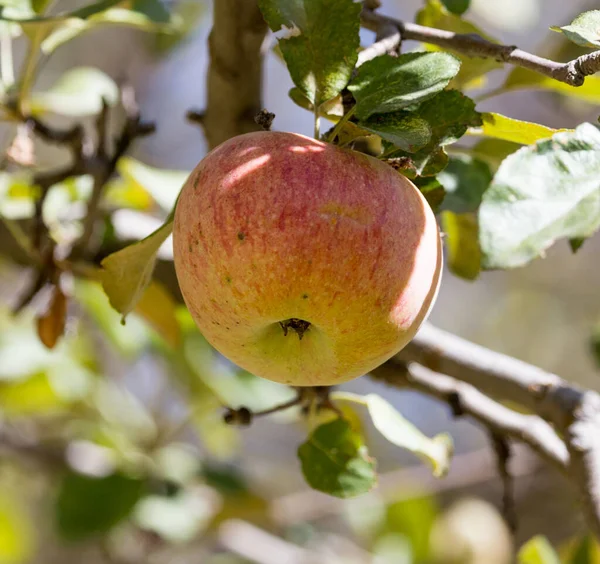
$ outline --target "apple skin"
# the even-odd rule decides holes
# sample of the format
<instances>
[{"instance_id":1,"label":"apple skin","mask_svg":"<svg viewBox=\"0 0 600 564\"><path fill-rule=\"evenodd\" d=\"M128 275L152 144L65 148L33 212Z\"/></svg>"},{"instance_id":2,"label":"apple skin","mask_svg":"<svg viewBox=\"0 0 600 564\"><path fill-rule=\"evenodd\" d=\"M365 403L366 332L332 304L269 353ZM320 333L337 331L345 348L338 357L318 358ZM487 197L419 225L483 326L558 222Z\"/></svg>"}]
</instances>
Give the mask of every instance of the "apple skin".
<instances>
[{"instance_id":1,"label":"apple skin","mask_svg":"<svg viewBox=\"0 0 600 564\"><path fill-rule=\"evenodd\" d=\"M412 339L434 303L441 278L442 248L436 219L426 200L412 183L389 166L372 157L297 134L280 132L255 132L232 138L211 151L192 172L180 195L175 214L173 239L175 268L184 299L203 336L224 356L256 376L295 386L321 386L338 384L365 374L397 353ZM285 336L281 322L294 318L311 323L302 336L291 328Z\"/></svg>"}]
</instances>

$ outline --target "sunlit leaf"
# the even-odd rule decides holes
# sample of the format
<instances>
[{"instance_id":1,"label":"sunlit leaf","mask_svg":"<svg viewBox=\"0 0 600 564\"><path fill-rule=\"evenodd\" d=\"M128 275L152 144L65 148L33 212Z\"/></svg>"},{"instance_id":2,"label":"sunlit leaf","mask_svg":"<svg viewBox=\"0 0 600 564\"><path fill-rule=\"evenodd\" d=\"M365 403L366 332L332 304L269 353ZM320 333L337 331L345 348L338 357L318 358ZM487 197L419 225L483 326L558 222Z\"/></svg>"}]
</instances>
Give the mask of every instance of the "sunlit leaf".
<instances>
[{"instance_id":1,"label":"sunlit leaf","mask_svg":"<svg viewBox=\"0 0 600 564\"><path fill-rule=\"evenodd\" d=\"M554 26L550 28L554 31L561 32L571 41L576 44L582 46L595 48L600 47L600 10L590 10L579 15L572 21L570 25L559 27Z\"/></svg>"},{"instance_id":2,"label":"sunlit leaf","mask_svg":"<svg viewBox=\"0 0 600 564\"><path fill-rule=\"evenodd\" d=\"M561 564L558 555L549 542L546 537L540 536L536 536L522 546L518 553L518 564Z\"/></svg>"},{"instance_id":3,"label":"sunlit leaf","mask_svg":"<svg viewBox=\"0 0 600 564\"><path fill-rule=\"evenodd\" d=\"M14 173L0 172L0 214L5 218L16 220L32 217L34 212L34 203L39 191L33 184L33 179L31 173L18 171Z\"/></svg>"},{"instance_id":4,"label":"sunlit leaf","mask_svg":"<svg viewBox=\"0 0 600 564\"><path fill-rule=\"evenodd\" d=\"M116 104L119 98L119 90L114 80L97 68L89 67L78 67L65 72L51 88L43 92L36 92L31 95L30 108L32 114L41 114L50 112L73 117L77 117L96 114L101 112L103 99L110 105Z\"/></svg>"},{"instance_id":5,"label":"sunlit leaf","mask_svg":"<svg viewBox=\"0 0 600 564\"><path fill-rule=\"evenodd\" d=\"M524 68L520 67L516 67L508 75L503 86L504 90L535 89L549 90L588 102L592 104L600 104L600 77L594 76L587 76L583 85L576 87Z\"/></svg>"},{"instance_id":6,"label":"sunlit leaf","mask_svg":"<svg viewBox=\"0 0 600 564\"><path fill-rule=\"evenodd\" d=\"M294 83L306 96L310 102L318 106L322 103L338 95L348 82L357 59L359 43L360 5L352 0L296 0L292 3L287 0L259 0L259 5L265 19L272 30L277 31L285 28L294 32L279 41L279 45Z\"/></svg>"},{"instance_id":7,"label":"sunlit leaf","mask_svg":"<svg viewBox=\"0 0 600 564\"><path fill-rule=\"evenodd\" d=\"M129 516L137 502L141 499L145 488L145 482L140 479L117 473L101 478L91 477L71 472L66 475L60 485L56 508L56 515L58 531L64 539L75 541L79 541L94 535L107 532L121 521Z\"/></svg>"},{"instance_id":8,"label":"sunlit leaf","mask_svg":"<svg viewBox=\"0 0 600 564\"><path fill-rule=\"evenodd\" d=\"M521 149L508 157L499 168L489 188L484 194L479 212L480 239L484 268L511 268L523 265L542 254L558 238L589 237L600 225L600 133L596 127L587 123L579 126L575 131L557 133L551 138Z\"/></svg>"},{"instance_id":9,"label":"sunlit leaf","mask_svg":"<svg viewBox=\"0 0 600 564\"><path fill-rule=\"evenodd\" d=\"M375 486L377 479L374 460L370 458L361 436L353 430L345 419L337 419L318 427L312 432L307 441L299 447L298 453L302 466L302 472L308 484L313 488L336 497L345 498L354 497L368 492Z\"/></svg>"},{"instance_id":10,"label":"sunlit leaf","mask_svg":"<svg viewBox=\"0 0 600 564\"><path fill-rule=\"evenodd\" d=\"M389 441L397 446L407 449L431 465L434 475L439 478L447 473L453 451L452 442L448 434L440 434L432 438L427 437L397 411L392 405L379 395L373 393L363 396L346 392L334 392L331 398L337 401L350 401L365 405L376 429Z\"/></svg>"},{"instance_id":11,"label":"sunlit leaf","mask_svg":"<svg viewBox=\"0 0 600 564\"><path fill-rule=\"evenodd\" d=\"M149 32L159 32L170 35L175 33L179 28L168 20L164 22L155 20L143 12L116 7L91 16L85 19L71 18L66 19L45 38L41 45L42 51L46 54L50 54L58 48L88 30L107 24L129 27Z\"/></svg>"},{"instance_id":12,"label":"sunlit leaf","mask_svg":"<svg viewBox=\"0 0 600 564\"><path fill-rule=\"evenodd\" d=\"M348 87L356 100L355 112L359 119L365 119L373 114L391 112L398 110L430 98L444 89L459 70L460 62L453 56L447 53L435 52L433 53L408 53L395 57L384 55L368 61L359 68L358 73Z\"/></svg>"},{"instance_id":13,"label":"sunlit leaf","mask_svg":"<svg viewBox=\"0 0 600 564\"><path fill-rule=\"evenodd\" d=\"M555 129L539 124L520 120L512 118L495 113L486 112L481 114L483 124L480 130L483 135L489 137L520 144L527 145L534 143L539 140L547 138L560 131L571 131L566 129ZM477 134L477 129L472 131Z\"/></svg>"},{"instance_id":14,"label":"sunlit leaf","mask_svg":"<svg viewBox=\"0 0 600 564\"><path fill-rule=\"evenodd\" d=\"M150 282L159 248L166 240L172 232L173 222L171 218L160 228L144 239L110 255L102 261L102 284L111 304L124 317L134 309Z\"/></svg>"},{"instance_id":15,"label":"sunlit leaf","mask_svg":"<svg viewBox=\"0 0 600 564\"><path fill-rule=\"evenodd\" d=\"M450 271L456 275L467 280L475 280L479 275L481 268L481 251L479 246L477 218L471 213L455 213L451 211L444 211L441 216L443 233L445 233L444 241L448 254L447 260Z\"/></svg>"},{"instance_id":16,"label":"sunlit leaf","mask_svg":"<svg viewBox=\"0 0 600 564\"><path fill-rule=\"evenodd\" d=\"M183 186L189 175L189 171L184 171L161 169L152 167L130 157L123 157L118 161L117 169L124 179L135 186L143 189L149 193L164 211L170 212L172 209Z\"/></svg>"},{"instance_id":17,"label":"sunlit leaf","mask_svg":"<svg viewBox=\"0 0 600 564\"><path fill-rule=\"evenodd\" d=\"M220 500L215 492L206 487L182 490L174 496L169 497L154 495L146 497L139 502L135 509L134 519L136 523L141 529L155 533L164 539L172 543L183 543L191 540L200 532L207 527L219 508Z\"/></svg>"}]
</instances>

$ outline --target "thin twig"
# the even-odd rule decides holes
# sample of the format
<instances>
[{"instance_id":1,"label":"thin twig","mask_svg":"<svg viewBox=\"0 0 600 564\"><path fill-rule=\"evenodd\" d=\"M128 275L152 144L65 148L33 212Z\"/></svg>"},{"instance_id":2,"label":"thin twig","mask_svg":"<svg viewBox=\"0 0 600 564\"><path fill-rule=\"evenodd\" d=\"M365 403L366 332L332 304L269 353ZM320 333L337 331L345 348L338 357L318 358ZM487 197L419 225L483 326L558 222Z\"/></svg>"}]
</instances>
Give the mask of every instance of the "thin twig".
<instances>
[{"instance_id":1,"label":"thin twig","mask_svg":"<svg viewBox=\"0 0 600 564\"><path fill-rule=\"evenodd\" d=\"M513 534L516 532L518 523L515 506L514 495L514 486L513 479L508 467L512 454L511 446L505 436L491 431L490 436L493 448L496 455L498 471L503 485L502 508L502 513L509 528Z\"/></svg>"},{"instance_id":2,"label":"thin twig","mask_svg":"<svg viewBox=\"0 0 600 564\"><path fill-rule=\"evenodd\" d=\"M561 63L526 52L514 46L495 43L475 34L460 34L403 21L379 14L372 10L365 7L361 15L362 25L366 28L376 31L380 29L382 25L394 25L399 31L403 40L414 40L439 46L473 57L480 57L491 58L497 61L523 67L572 86L582 86L586 77L600 71L600 50L584 55L565 63Z\"/></svg>"}]
</instances>

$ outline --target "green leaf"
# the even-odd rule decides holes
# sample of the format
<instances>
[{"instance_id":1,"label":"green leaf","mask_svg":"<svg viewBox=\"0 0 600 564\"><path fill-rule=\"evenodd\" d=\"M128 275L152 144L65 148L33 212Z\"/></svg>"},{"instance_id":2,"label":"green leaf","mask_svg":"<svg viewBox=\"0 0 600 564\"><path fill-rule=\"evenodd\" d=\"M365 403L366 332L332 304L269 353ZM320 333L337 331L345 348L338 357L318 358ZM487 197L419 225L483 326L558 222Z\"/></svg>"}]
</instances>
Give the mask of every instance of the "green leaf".
<instances>
[{"instance_id":1,"label":"green leaf","mask_svg":"<svg viewBox=\"0 0 600 564\"><path fill-rule=\"evenodd\" d=\"M357 59L360 41L359 33L361 5L350 0L259 0L259 6L270 28L275 32L284 27L294 31L287 37L279 40L279 45L294 83L305 94L309 101L317 106L338 95L348 82Z\"/></svg>"},{"instance_id":2,"label":"green leaf","mask_svg":"<svg viewBox=\"0 0 600 564\"><path fill-rule=\"evenodd\" d=\"M595 362L597 368L600 368L600 322L598 322L594 328L590 340L590 350Z\"/></svg>"},{"instance_id":3,"label":"green leaf","mask_svg":"<svg viewBox=\"0 0 600 564\"><path fill-rule=\"evenodd\" d=\"M432 135L430 146L445 146L456 142L466 133L468 128L481 125L481 114L475 110L475 104L472 99L455 90L446 90L420 105L414 114L425 120L430 124Z\"/></svg>"},{"instance_id":4,"label":"green leaf","mask_svg":"<svg viewBox=\"0 0 600 564\"><path fill-rule=\"evenodd\" d=\"M586 240L586 238L580 237L576 238L573 238L569 239L569 244L573 254L577 253L577 252L583 245Z\"/></svg>"},{"instance_id":5,"label":"green leaf","mask_svg":"<svg viewBox=\"0 0 600 564\"><path fill-rule=\"evenodd\" d=\"M122 157L117 164L117 170L125 180L137 187L141 188L151 195L164 211L168 211L172 210L179 194L190 173L189 171L170 170L154 168L130 157Z\"/></svg>"},{"instance_id":6,"label":"green leaf","mask_svg":"<svg viewBox=\"0 0 600 564\"><path fill-rule=\"evenodd\" d=\"M558 238L589 237L600 225L600 131L593 125L585 123L572 132L557 133L551 138L521 149L508 157L499 168L489 188L484 194L479 212L480 238L484 268L511 268L521 266L539 256Z\"/></svg>"},{"instance_id":7,"label":"green leaf","mask_svg":"<svg viewBox=\"0 0 600 564\"><path fill-rule=\"evenodd\" d=\"M96 534L105 533L130 515L134 507L143 495L146 483L140 479L117 473L105 477L97 478L70 472L64 477L59 490L56 508L56 517L58 530L62 537L71 541L79 541Z\"/></svg>"},{"instance_id":8,"label":"green leaf","mask_svg":"<svg viewBox=\"0 0 600 564\"><path fill-rule=\"evenodd\" d=\"M133 311L149 284L154 268L158 251L160 247L170 235L173 228L173 219L169 218L165 224L144 239L126 247L104 258L101 264L103 268L101 275L102 285L114 309L121 313L123 322L127 314Z\"/></svg>"},{"instance_id":9,"label":"green leaf","mask_svg":"<svg viewBox=\"0 0 600 564\"><path fill-rule=\"evenodd\" d=\"M39 15L40 14L42 14L50 2L50 0L31 0L31 6L35 13Z\"/></svg>"},{"instance_id":10,"label":"green leaf","mask_svg":"<svg viewBox=\"0 0 600 564\"><path fill-rule=\"evenodd\" d=\"M587 533L575 547L568 564L594 564L597 562L596 555L598 552L598 546L593 537Z\"/></svg>"},{"instance_id":11,"label":"green leaf","mask_svg":"<svg viewBox=\"0 0 600 564\"><path fill-rule=\"evenodd\" d=\"M113 79L98 69L91 67L79 67L70 70L63 74L49 90L42 92L36 92L31 95L31 112L35 115L51 112L67 116L76 117L98 114L102 108L102 99L112 106L116 104L119 98L119 89Z\"/></svg>"},{"instance_id":12,"label":"green leaf","mask_svg":"<svg viewBox=\"0 0 600 564\"><path fill-rule=\"evenodd\" d=\"M365 119L376 113L393 112L430 98L444 89L459 70L460 62L452 55L440 52L426 53L408 53L395 57L384 55L366 62L358 70L357 74L348 87L356 100L356 114L359 119Z\"/></svg>"},{"instance_id":13,"label":"green leaf","mask_svg":"<svg viewBox=\"0 0 600 564\"><path fill-rule=\"evenodd\" d=\"M465 35L476 35L497 43L497 39L485 33L477 26L471 22L460 17L456 14L450 12L441 0L426 0L425 6L417 15L417 24ZM462 90L468 88L480 88L486 83L485 75L494 70L503 68L503 64L490 58L470 57L450 50L461 62L460 71L450 84L450 87ZM430 51L440 51L443 49L435 45L426 44L426 48ZM462 0L454 0L457 4Z\"/></svg>"},{"instance_id":14,"label":"green leaf","mask_svg":"<svg viewBox=\"0 0 600 564\"><path fill-rule=\"evenodd\" d=\"M459 214L476 211L480 205L482 197L492 179L492 173L488 165L483 161L469 155L458 155L450 157L447 167L436 177L443 187L446 193L442 208Z\"/></svg>"},{"instance_id":15,"label":"green leaf","mask_svg":"<svg viewBox=\"0 0 600 564\"><path fill-rule=\"evenodd\" d=\"M346 420L340 418L333 421L319 426L311 433L307 441L299 447L298 452L302 467L303 474L307 482L313 489L341 498L348 498L357 496L368 492L375 486L377 479L374 460L368 456L367 450L360 435L354 431Z\"/></svg>"},{"instance_id":16,"label":"green leaf","mask_svg":"<svg viewBox=\"0 0 600 564\"><path fill-rule=\"evenodd\" d=\"M470 281L477 279L481 269L481 251L479 246L477 218L472 214L468 213L457 214L450 211L444 211L441 216L443 231L445 235L444 240L448 255L448 265L451 272L457 276Z\"/></svg>"},{"instance_id":17,"label":"green leaf","mask_svg":"<svg viewBox=\"0 0 600 564\"><path fill-rule=\"evenodd\" d=\"M363 396L346 392L334 392L331 399L360 403L366 406L375 428L389 441L397 446L407 449L420 458L431 465L433 473L437 478L443 476L447 473L453 450L452 441L448 434L444 433L431 438L426 436L410 422L403 417L392 405L379 395L373 393Z\"/></svg>"},{"instance_id":18,"label":"green leaf","mask_svg":"<svg viewBox=\"0 0 600 564\"><path fill-rule=\"evenodd\" d=\"M578 15L568 26L558 27L554 26L550 28L554 31L561 32L571 41L576 44L582 46L595 48L600 47L600 10L591 10Z\"/></svg>"},{"instance_id":19,"label":"green leaf","mask_svg":"<svg viewBox=\"0 0 600 564\"><path fill-rule=\"evenodd\" d=\"M344 110L341 98L339 95L321 104L319 111L320 115L336 123L344 114ZM298 87L294 87L289 90L288 94L294 103L307 110L313 112L314 108L313 104L308 100L303 92Z\"/></svg>"},{"instance_id":20,"label":"green leaf","mask_svg":"<svg viewBox=\"0 0 600 564\"><path fill-rule=\"evenodd\" d=\"M130 27L149 32L160 32L166 34L173 34L177 32L180 26L175 22L169 21L156 20L142 12L128 9L115 7L90 16L85 18L73 17L65 19L53 26L52 30L41 43L41 49L46 54L50 54L58 48L86 31L106 24Z\"/></svg>"},{"instance_id":21,"label":"green leaf","mask_svg":"<svg viewBox=\"0 0 600 564\"><path fill-rule=\"evenodd\" d=\"M376 134L403 150L410 152L414 152L424 146L430 141L431 135L431 131L428 122L405 111L399 111L397 112L382 114L375 114L366 119L359 122L358 124L360 128Z\"/></svg>"},{"instance_id":22,"label":"green leaf","mask_svg":"<svg viewBox=\"0 0 600 564\"><path fill-rule=\"evenodd\" d=\"M560 131L573 131L566 129L554 129L543 125L511 118L500 114L494 113L486 112L481 114L483 124L481 128L481 132L484 136L520 144L527 145L534 143L539 140L548 138Z\"/></svg>"},{"instance_id":23,"label":"green leaf","mask_svg":"<svg viewBox=\"0 0 600 564\"><path fill-rule=\"evenodd\" d=\"M400 535L409 541L412 558L411 562L429 562L431 557L431 533L439 517L440 510L434 497L430 495L420 495L416 494L405 499L391 503L387 506L384 532ZM398 489L408 488L406 484L398 484Z\"/></svg>"},{"instance_id":24,"label":"green leaf","mask_svg":"<svg viewBox=\"0 0 600 564\"><path fill-rule=\"evenodd\" d=\"M446 8L452 13L457 15L461 15L468 10L470 4L470 0L442 0Z\"/></svg>"},{"instance_id":25,"label":"green leaf","mask_svg":"<svg viewBox=\"0 0 600 564\"><path fill-rule=\"evenodd\" d=\"M484 138L474 145L471 150L473 157L480 159L486 162L491 168L495 170L507 156L517 151L521 146L520 144L493 138Z\"/></svg>"},{"instance_id":26,"label":"green leaf","mask_svg":"<svg viewBox=\"0 0 600 564\"><path fill-rule=\"evenodd\" d=\"M431 132L431 138L428 145L413 154L408 155L412 160L416 168L417 173L421 176L432 176L437 174L448 165L448 156L444 150L444 146L454 143L464 135L469 127L481 124L480 114L475 110L475 104L470 98L455 90L446 90L424 102L411 113L428 122ZM394 157L401 154L394 153Z\"/></svg>"},{"instance_id":27,"label":"green leaf","mask_svg":"<svg viewBox=\"0 0 600 564\"><path fill-rule=\"evenodd\" d=\"M444 187L436 178L430 177L419 177L414 179L413 178L413 183L417 186L435 213L436 213L443 204L446 194Z\"/></svg>"},{"instance_id":28,"label":"green leaf","mask_svg":"<svg viewBox=\"0 0 600 564\"><path fill-rule=\"evenodd\" d=\"M520 67L516 67L508 75L502 89L508 91L524 89L538 89L549 90L594 104L600 104L600 77L594 76L590 76L586 77L584 84L578 87L571 86L565 83L527 69Z\"/></svg>"},{"instance_id":29,"label":"green leaf","mask_svg":"<svg viewBox=\"0 0 600 564\"><path fill-rule=\"evenodd\" d=\"M141 13L147 16L151 21L161 23L168 23L170 20L170 14L161 0L134 0L131 8L133 11Z\"/></svg>"},{"instance_id":30,"label":"green leaf","mask_svg":"<svg viewBox=\"0 0 600 564\"><path fill-rule=\"evenodd\" d=\"M518 564L560 564L560 560L558 555L549 542L546 537L540 536L539 535L534 537L521 548L518 553Z\"/></svg>"}]
</instances>

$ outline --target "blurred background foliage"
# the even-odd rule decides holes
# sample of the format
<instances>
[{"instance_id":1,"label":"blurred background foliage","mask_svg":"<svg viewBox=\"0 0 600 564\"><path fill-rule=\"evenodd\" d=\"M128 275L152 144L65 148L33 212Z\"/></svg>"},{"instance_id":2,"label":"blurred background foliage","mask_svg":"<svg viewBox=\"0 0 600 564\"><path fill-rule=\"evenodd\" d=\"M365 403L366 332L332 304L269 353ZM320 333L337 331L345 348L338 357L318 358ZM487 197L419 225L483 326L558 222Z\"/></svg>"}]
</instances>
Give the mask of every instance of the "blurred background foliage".
<instances>
[{"instance_id":1,"label":"blurred background foliage","mask_svg":"<svg viewBox=\"0 0 600 564\"><path fill-rule=\"evenodd\" d=\"M258 411L292 399L293 391L243 372L216 354L196 329L187 311L177 303L176 285L153 282L124 326L96 280L63 279L71 294L64 336L50 349L38 338L39 316L50 296L41 295L16 317L10 312L33 274L15 259L15 224L34 213L35 171L65 163L69 156L53 145L29 139L4 113L0 127L2 150L36 166L0 170L0 213L7 221L0 236L0 564L39 563L257 563L506 564L513 561L513 545L518 546L520 563L600 563L599 547L582 535L581 518L558 476L520 449L512 460L519 527L514 540L500 514L501 489L485 434L468 422L453 419L447 408L414 393L392 390L362 378L346 387L357 393L379 392L429 435L449 430L458 454L448 477L438 482L410 455L389 446L363 414L348 407L348 417L366 430L369 447L379 460L380 488L358 499L341 501L307 490L294 453L306 436L307 424L295 408L257 421L247 430L223 424L222 407L243 405ZM104 100L115 109L110 128L116 132L121 112L118 89L126 82L135 88L142 116L157 123L157 133L138 141L127 156L120 159L102 204L106 219L102 248L115 248L148 235L164 221L186 176L207 150L199 129L185 120L186 111L204 104L211 5L204 0L134 0L104 3L82 20L83 1L0 0L4 18L31 19L29 23L0 22L2 78L10 99L12 74L6 63L9 43L18 73L41 56L38 76L30 78L32 112L59 127L78 121L90 127ZM575 256L564 243L522 270L483 274L472 284L468 263L458 277L446 276L432 319L436 324L490 347L534 363L586 386L599 388L593 352L599 357L598 238L588 241ZM597 83L569 98L560 83L545 82L525 72L482 61L464 65L456 84L471 87L473 97L494 91L494 100L482 98L478 107L558 128L595 120L600 88ZM564 61L585 51L547 30L595 4L584 0L472 0L466 23L446 12L422 11L420 23L469 32L480 26L492 37ZM92 188L90 178L78 175L54 187L43 208L43 218L56 241L74 241L82 231L81 219ZM312 120L286 96L293 84L277 53L265 51L264 106L276 114L275 129L312 134ZM516 146L503 140L464 139L481 159L480 174L469 182L488 183L500 160ZM419 0L386 0L382 11L411 21L423 3ZM79 16L35 23L36 14L57 10ZM171 268L170 238L160 248L158 270ZM446 173L448 186L466 158L458 154ZM460 214L463 202L450 200L450 210ZM453 229L454 216L443 218L445 230ZM461 1L443 2L458 13ZM361 32L364 44L373 40L371 32Z\"/></svg>"}]
</instances>

